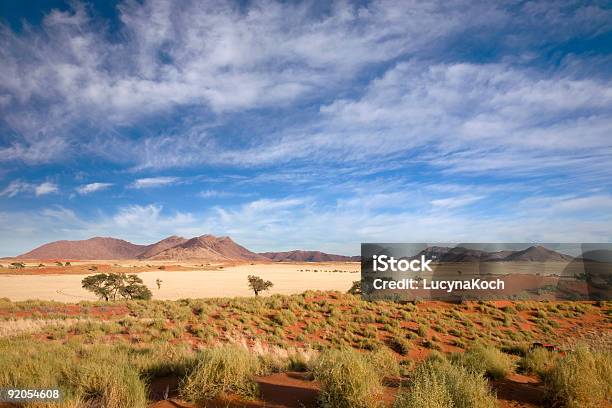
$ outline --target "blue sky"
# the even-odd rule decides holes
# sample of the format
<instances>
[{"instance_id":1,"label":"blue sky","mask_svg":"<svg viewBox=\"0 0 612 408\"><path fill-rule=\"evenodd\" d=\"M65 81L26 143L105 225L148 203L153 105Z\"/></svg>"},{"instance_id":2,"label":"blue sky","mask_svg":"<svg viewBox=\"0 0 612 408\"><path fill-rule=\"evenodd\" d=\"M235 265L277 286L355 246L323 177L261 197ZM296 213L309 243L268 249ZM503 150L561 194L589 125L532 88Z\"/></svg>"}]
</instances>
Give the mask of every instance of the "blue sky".
<instances>
[{"instance_id":1,"label":"blue sky","mask_svg":"<svg viewBox=\"0 0 612 408\"><path fill-rule=\"evenodd\" d=\"M539 1L525 2L447 1L297 2L145 1L118 2L0 2L0 255L14 255L51 240L111 236L146 244L175 233L187 237L208 233L228 235L254 251L313 249L357 255L360 241L455 242L610 242L612 238L612 5L608 2Z\"/></svg>"}]
</instances>

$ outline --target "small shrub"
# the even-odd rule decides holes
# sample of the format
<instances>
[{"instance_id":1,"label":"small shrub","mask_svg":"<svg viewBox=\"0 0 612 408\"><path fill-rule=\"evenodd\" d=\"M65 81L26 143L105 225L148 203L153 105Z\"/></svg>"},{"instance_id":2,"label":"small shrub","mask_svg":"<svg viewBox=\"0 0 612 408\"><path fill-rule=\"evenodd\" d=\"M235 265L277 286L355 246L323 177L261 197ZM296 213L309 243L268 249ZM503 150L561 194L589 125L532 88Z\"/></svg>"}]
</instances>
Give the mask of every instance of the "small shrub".
<instances>
[{"instance_id":1,"label":"small shrub","mask_svg":"<svg viewBox=\"0 0 612 408\"><path fill-rule=\"evenodd\" d=\"M381 379L385 377L398 377L400 374L400 369L399 364L397 360L391 351L386 348L381 348L365 355L366 359L377 372L378 372Z\"/></svg>"},{"instance_id":2,"label":"small shrub","mask_svg":"<svg viewBox=\"0 0 612 408\"><path fill-rule=\"evenodd\" d=\"M237 346L227 345L206 350L193 370L180 385L180 394L184 399L197 403L201 403L216 397L221 394L234 393L246 397L256 396L257 386L252 377L260 370L259 360L247 350Z\"/></svg>"},{"instance_id":3,"label":"small shrub","mask_svg":"<svg viewBox=\"0 0 612 408\"><path fill-rule=\"evenodd\" d=\"M376 397L380 394L381 379L379 373L360 353L351 349L343 349L339 350L329 350L322 353L314 362L311 368L315 378L321 383L320 404L325 407L343 408L362 407L370 407L376 404Z\"/></svg>"},{"instance_id":4,"label":"small shrub","mask_svg":"<svg viewBox=\"0 0 612 408\"><path fill-rule=\"evenodd\" d=\"M558 358L558 354L541 347L538 347L528 352L519 362L520 369L525 372L536 374L542 378L553 368Z\"/></svg>"},{"instance_id":5,"label":"small shrub","mask_svg":"<svg viewBox=\"0 0 612 408\"><path fill-rule=\"evenodd\" d=\"M513 369L513 362L509 356L493 347L477 346L467 350L465 353L453 355L452 361L458 365L462 366L471 372L479 374L483 373L494 379L504 379Z\"/></svg>"},{"instance_id":6,"label":"small shrub","mask_svg":"<svg viewBox=\"0 0 612 408\"><path fill-rule=\"evenodd\" d=\"M283 327L292 325L296 323L297 319L295 315L292 311L284 309L279 312L275 314L272 318L273 321Z\"/></svg>"},{"instance_id":7,"label":"small shrub","mask_svg":"<svg viewBox=\"0 0 612 408\"><path fill-rule=\"evenodd\" d=\"M608 351L591 350L587 346L581 345L563 358L559 358L553 368L545 374L545 382L549 390L549 397L553 402L553 404L570 408L593 408L606 406L612 398L612 353Z\"/></svg>"},{"instance_id":8,"label":"small shrub","mask_svg":"<svg viewBox=\"0 0 612 408\"><path fill-rule=\"evenodd\" d=\"M410 350L410 342L408 341L404 338L400 336L395 336L390 339L389 342L390 347L399 354L404 356L408 354Z\"/></svg>"},{"instance_id":9,"label":"small shrub","mask_svg":"<svg viewBox=\"0 0 612 408\"><path fill-rule=\"evenodd\" d=\"M410 386L406 391L400 390L393 408L449 408L453 407L460 408L492 408L497 407L497 402L488 385L486 379L478 374L470 372L461 367L454 366L445 361L439 361L427 360L418 367L413 374Z\"/></svg>"},{"instance_id":10,"label":"small shrub","mask_svg":"<svg viewBox=\"0 0 612 408\"><path fill-rule=\"evenodd\" d=\"M434 350L441 350L441 348L440 344L432 340L427 339L422 342L422 345L426 348Z\"/></svg>"}]
</instances>

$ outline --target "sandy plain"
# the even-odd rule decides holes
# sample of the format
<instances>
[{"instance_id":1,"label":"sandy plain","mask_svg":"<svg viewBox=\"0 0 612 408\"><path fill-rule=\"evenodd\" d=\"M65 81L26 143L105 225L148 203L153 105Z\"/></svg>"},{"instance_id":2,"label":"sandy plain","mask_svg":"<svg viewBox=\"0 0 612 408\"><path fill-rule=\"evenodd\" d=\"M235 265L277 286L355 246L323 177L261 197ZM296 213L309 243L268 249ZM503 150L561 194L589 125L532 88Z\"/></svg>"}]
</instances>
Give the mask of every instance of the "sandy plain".
<instances>
[{"instance_id":1,"label":"sandy plain","mask_svg":"<svg viewBox=\"0 0 612 408\"><path fill-rule=\"evenodd\" d=\"M360 279L359 271L360 267L359 263L271 263L259 264L226 265L221 268L198 268L192 265L193 270L173 270L171 266L164 270L141 271L137 268L138 274L153 293L153 299L172 300L184 298L200 298L246 296L253 296L253 292L248 288L247 279L248 275L256 275L273 282L274 287L264 295L301 293L307 290L336 290L345 291L349 289L353 281ZM50 300L65 302L77 302L83 300L96 300L96 296L81 288L81 281L86 274L63 273L59 268L57 273L29 274L17 272L0 274L0 298L7 298L14 301L33 299ZM160 290L156 284L157 278L162 280Z\"/></svg>"}]
</instances>

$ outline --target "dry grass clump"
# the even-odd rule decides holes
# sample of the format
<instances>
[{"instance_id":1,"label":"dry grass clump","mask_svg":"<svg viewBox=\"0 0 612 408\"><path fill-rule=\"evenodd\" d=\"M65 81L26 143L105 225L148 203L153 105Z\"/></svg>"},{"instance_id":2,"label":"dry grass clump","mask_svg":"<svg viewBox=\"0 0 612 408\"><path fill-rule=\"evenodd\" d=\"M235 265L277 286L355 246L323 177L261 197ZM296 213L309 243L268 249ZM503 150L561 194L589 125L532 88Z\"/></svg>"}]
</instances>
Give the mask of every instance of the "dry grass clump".
<instances>
[{"instance_id":1,"label":"dry grass clump","mask_svg":"<svg viewBox=\"0 0 612 408\"><path fill-rule=\"evenodd\" d=\"M65 401L62 406L102 406L106 408L142 408L147 405L145 385L135 368L129 363L127 355L118 350L101 347L85 347L79 344L66 344L62 345L38 343L33 343L24 337L23 339L0 340L0 387L36 388L60 388Z\"/></svg>"},{"instance_id":2,"label":"dry grass clump","mask_svg":"<svg viewBox=\"0 0 612 408\"><path fill-rule=\"evenodd\" d=\"M462 367L453 365L446 361L439 360L428 360L420 365L413 373L409 387L400 391L394 404L394 408L490 408L497 407L497 401L495 395L491 391L485 378L481 375L468 371Z\"/></svg>"},{"instance_id":3,"label":"dry grass clump","mask_svg":"<svg viewBox=\"0 0 612 408\"><path fill-rule=\"evenodd\" d=\"M541 346L527 352L525 356L519 361L519 366L522 371L535 374L543 378L555 365L559 357L558 353L549 351Z\"/></svg>"},{"instance_id":4,"label":"dry grass clump","mask_svg":"<svg viewBox=\"0 0 612 408\"><path fill-rule=\"evenodd\" d=\"M612 402L612 353L608 350L602 350L592 349L584 345L579 345L563 358L559 358L553 368L545 374L545 382L549 390L549 397L555 405L570 408L591 408L602 407Z\"/></svg>"},{"instance_id":5,"label":"dry grass clump","mask_svg":"<svg viewBox=\"0 0 612 408\"><path fill-rule=\"evenodd\" d=\"M76 392L79 400L83 400L88 402L87 406L100 406L108 408L128 408L145 407L147 403L145 384L141 380L138 373L131 367L124 365L117 365L93 361L71 372L68 381Z\"/></svg>"},{"instance_id":6,"label":"dry grass clump","mask_svg":"<svg viewBox=\"0 0 612 408\"><path fill-rule=\"evenodd\" d=\"M389 346L395 351L401 355L404 356L408 354L411 348L411 343L399 334L389 339Z\"/></svg>"},{"instance_id":7,"label":"dry grass clump","mask_svg":"<svg viewBox=\"0 0 612 408\"><path fill-rule=\"evenodd\" d=\"M478 374L485 374L489 377L495 379L502 379L512 372L514 368L513 360L508 355L493 347L480 345L471 348L462 354L456 354L452 356L453 362L457 365L463 366L467 371Z\"/></svg>"},{"instance_id":8,"label":"dry grass clump","mask_svg":"<svg viewBox=\"0 0 612 408\"><path fill-rule=\"evenodd\" d=\"M261 368L258 358L242 347L234 345L224 345L203 351L199 361L194 368L183 381L180 386L180 395L190 402L201 403L214 398L222 394L234 393L244 397L253 397L257 395L257 385L253 378Z\"/></svg>"},{"instance_id":9,"label":"dry grass clump","mask_svg":"<svg viewBox=\"0 0 612 408\"><path fill-rule=\"evenodd\" d=\"M339 350L328 350L322 353L314 362L311 367L314 377L321 383L320 402L323 407L339 408L370 407L377 405L377 398L381 390L381 379L380 372L359 352L347 348Z\"/></svg>"},{"instance_id":10,"label":"dry grass clump","mask_svg":"<svg viewBox=\"0 0 612 408\"><path fill-rule=\"evenodd\" d=\"M390 350L385 348L381 348L365 355L366 359L370 364L378 373L379 377L382 379L386 377L400 377L400 366L398 361Z\"/></svg>"}]
</instances>

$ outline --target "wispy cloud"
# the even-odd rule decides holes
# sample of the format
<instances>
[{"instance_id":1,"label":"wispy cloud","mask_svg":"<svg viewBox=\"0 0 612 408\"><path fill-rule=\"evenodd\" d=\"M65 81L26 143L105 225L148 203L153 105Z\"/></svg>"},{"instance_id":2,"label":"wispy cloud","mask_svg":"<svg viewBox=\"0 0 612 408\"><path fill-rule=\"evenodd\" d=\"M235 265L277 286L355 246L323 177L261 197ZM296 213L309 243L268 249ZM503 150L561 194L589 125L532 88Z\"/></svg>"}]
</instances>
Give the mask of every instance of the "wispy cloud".
<instances>
[{"instance_id":1,"label":"wispy cloud","mask_svg":"<svg viewBox=\"0 0 612 408\"><path fill-rule=\"evenodd\" d=\"M135 180L130 186L137 189L149 188L162 186L174 184L176 182L180 180L178 177L160 176L161 177L142 178Z\"/></svg>"},{"instance_id":2,"label":"wispy cloud","mask_svg":"<svg viewBox=\"0 0 612 408\"><path fill-rule=\"evenodd\" d=\"M330 100L333 91L343 94L361 83L363 72L403 60L443 61L458 37L474 43L473 32L490 31L500 52L510 53L506 61L520 60L521 52L528 54L530 44L561 43L573 37L595 35L610 29L611 10L595 5L575 5L569 12L562 2L532 2L520 6L459 0L409 4L392 1L375 1L365 4L337 1L322 9L315 3L288 3L257 1L241 7L230 1L208 3L153 1L119 3L117 9L121 42L111 40L102 23L89 14L87 7L76 1L68 11L54 10L46 15L41 25L16 32L4 26L0 40L0 88L3 111L2 119L17 135L0 149L0 160L38 163L59 160L85 147L89 154L100 154L101 140L121 158L141 167L195 166L202 163L257 164L312 157L313 153L352 158L367 141L364 130L350 138L354 144L342 143L349 130L327 125L324 134L311 133L322 125L316 122L309 129L283 129L276 138L257 135L262 143L247 143L247 150L226 149L222 136L188 127L174 132L166 130L134 141L113 131L120 126L136 126L154 116L167 119L178 108L189 108L189 123L224 122L224 115L269 107L290 107L294 101ZM478 135L498 133L501 123L510 132L509 120L534 107L542 115L551 104L551 114L560 113L562 103L571 111L598 104L599 97L588 98L591 89L601 96L600 109L608 108L608 84L573 81L556 85L564 77L523 82L530 74L516 71L505 77L503 69L488 65L480 69L469 64L451 64L429 67L402 63L374 83L362 100L339 99L321 110L337 119L355 117L354 124L368 125L367 133L377 130L377 151L386 152L407 141L406 150L440 131ZM588 135L598 127L605 134L605 124L597 117L574 130ZM459 96L466 98L463 108L477 102L470 118L455 118ZM385 116L406 110L401 128L395 128L398 116L385 126ZM439 115L451 115L441 120L441 127L428 128ZM557 133L552 130L536 140L548 141ZM522 21L521 32L512 31L515 21ZM487 102L498 111L487 116ZM497 107L510 102L506 115ZM424 106L413 105L423 95ZM397 99L408 90L406 101ZM474 80L475 89L465 88ZM512 105L526 108L516 112ZM398 89L388 84L396 80Z\"/></svg>"},{"instance_id":3,"label":"wispy cloud","mask_svg":"<svg viewBox=\"0 0 612 408\"><path fill-rule=\"evenodd\" d=\"M56 193L59 191L58 186L54 183L49 182L45 182L37 186L35 186L34 191L36 196L40 196L49 194Z\"/></svg>"},{"instance_id":4,"label":"wispy cloud","mask_svg":"<svg viewBox=\"0 0 612 408\"><path fill-rule=\"evenodd\" d=\"M38 197L41 196L54 193L58 193L59 191L57 184L50 182L44 182L40 184L34 184L26 182L19 180L14 180L6 187L0 192L0 196L13 197L23 193L28 193L33 194Z\"/></svg>"},{"instance_id":5,"label":"wispy cloud","mask_svg":"<svg viewBox=\"0 0 612 408\"><path fill-rule=\"evenodd\" d=\"M32 191L34 185L18 180L13 181L6 187L0 192L0 196L13 197L21 193L25 192Z\"/></svg>"},{"instance_id":6,"label":"wispy cloud","mask_svg":"<svg viewBox=\"0 0 612 408\"><path fill-rule=\"evenodd\" d=\"M76 189L77 192L82 195L86 195L95 192L107 189L113 185L112 183L95 182L93 183L86 184L81 186Z\"/></svg>"},{"instance_id":7,"label":"wispy cloud","mask_svg":"<svg viewBox=\"0 0 612 408\"><path fill-rule=\"evenodd\" d=\"M183 212L166 209L159 204L121 206L112 212L101 213L96 217L85 220L69 209L62 207L52 207L40 212L26 212L0 213L0 255L14 255L46 241L61 239L82 239L97 235L114 236L140 243L150 243L170 235L194 236L209 233L231 236L249 249L258 250L314 249L337 253L358 254L360 242L377 241L416 242L474 242L479 241L538 242L597 242L611 240L612 219L606 206L610 201L610 196L586 195L581 197L549 198L549 203L558 202L559 206L543 205L531 202L484 217L477 217L466 208L455 207L452 212L429 206L384 209L365 203L361 206L349 196L331 205L310 197L265 198L230 206L217 206L197 212Z\"/></svg>"},{"instance_id":8,"label":"wispy cloud","mask_svg":"<svg viewBox=\"0 0 612 408\"><path fill-rule=\"evenodd\" d=\"M248 197L254 195L254 193L236 191L214 190L208 190L200 191L197 195L202 198L217 198L238 197Z\"/></svg>"},{"instance_id":9,"label":"wispy cloud","mask_svg":"<svg viewBox=\"0 0 612 408\"><path fill-rule=\"evenodd\" d=\"M482 196L465 195L461 196L450 197L441 199L432 200L431 205L436 208L445 209L450 209L462 207L472 204L482 199Z\"/></svg>"}]
</instances>

